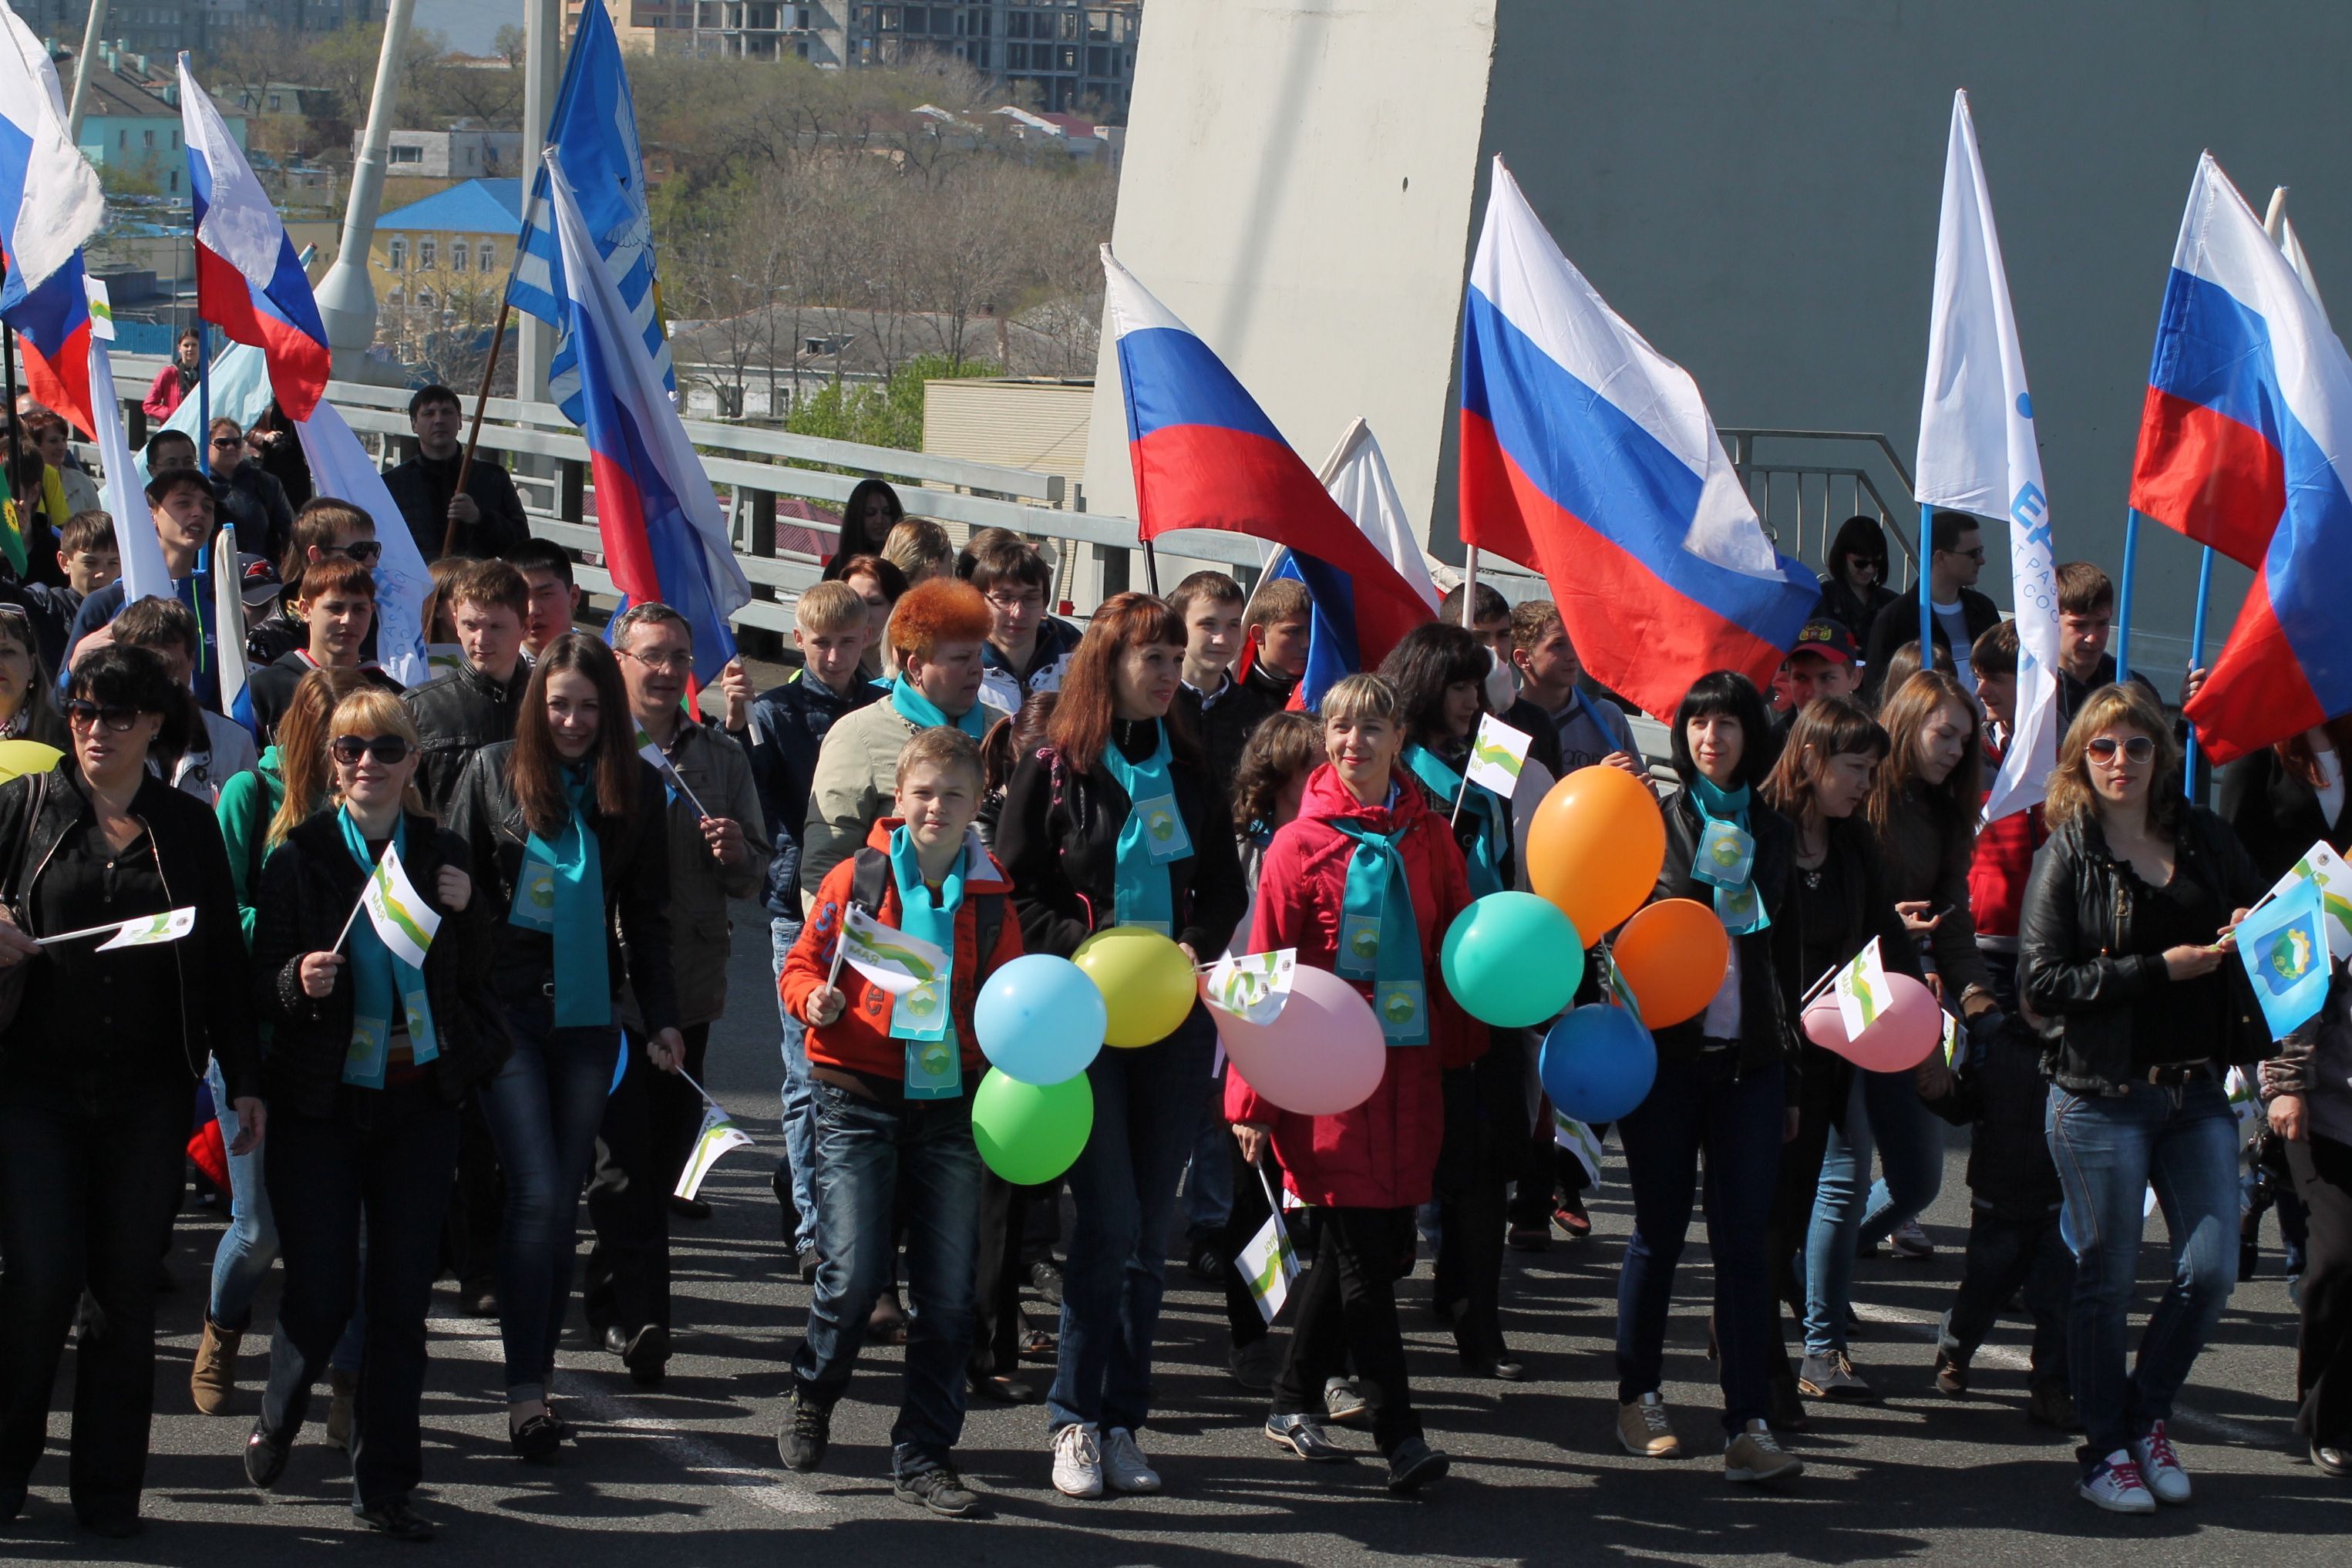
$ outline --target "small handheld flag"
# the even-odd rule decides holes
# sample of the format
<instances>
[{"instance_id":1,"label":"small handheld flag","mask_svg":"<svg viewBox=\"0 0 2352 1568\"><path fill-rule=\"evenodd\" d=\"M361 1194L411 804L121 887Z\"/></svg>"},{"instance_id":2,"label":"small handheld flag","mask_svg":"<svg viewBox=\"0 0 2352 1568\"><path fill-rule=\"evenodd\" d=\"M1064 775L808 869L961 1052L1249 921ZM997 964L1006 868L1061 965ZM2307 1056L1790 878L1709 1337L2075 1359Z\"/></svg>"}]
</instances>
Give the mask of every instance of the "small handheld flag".
<instances>
[{"instance_id":1,"label":"small handheld flag","mask_svg":"<svg viewBox=\"0 0 2352 1568\"><path fill-rule=\"evenodd\" d=\"M361 900L379 938L392 953L414 968L422 967L441 920L407 879L395 847L386 846L364 888Z\"/></svg>"},{"instance_id":2,"label":"small handheld flag","mask_svg":"<svg viewBox=\"0 0 2352 1568\"><path fill-rule=\"evenodd\" d=\"M2282 1039L2318 1013L2326 997L2331 967L2320 889L2315 882L2302 879L2295 887L2251 913L2236 929L2236 946L2273 1038Z\"/></svg>"},{"instance_id":3,"label":"small handheld flag","mask_svg":"<svg viewBox=\"0 0 2352 1568\"><path fill-rule=\"evenodd\" d=\"M1507 801L1514 796L1533 737L1489 714L1483 714L1474 740L1465 775L1467 781L1482 785Z\"/></svg>"},{"instance_id":4,"label":"small handheld flag","mask_svg":"<svg viewBox=\"0 0 2352 1568\"><path fill-rule=\"evenodd\" d=\"M1554 1109L1554 1145L1568 1151L1578 1162L1584 1173L1588 1185L1597 1188L1601 1184L1602 1143L1587 1123L1566 1116Z\"/></svg>"},{"instance_id":5,"label":"small handheld flag","mask_svg":"<svg viewBox=\"0 0 2352 1568\"><path fill-rule=\"evenodd\" d=\"M109 933L109 938L95 952L176 942L192 931L197 912L193 906L155 914L34 939L40 946Z\"/></svg>"},{"instance_id":6,"label":"small handheld flag","mask_svg":"<svg viewBox=\"0 0 2352 1568\"><path fill-rule=\"evenodd\" d=\"M2352 959L2352 868L2325 839L2317 841L2266 896L2265 902L2292 891L2297 882L2306 880L2317 887L2326 921L2330 956L2336 963Z\"/></svg>"},{"instance_id":7,"label":"small handheld flag","mask_svg":"<svg viewBox=\"0 0 2352 1568\"><path fill-rule=\"evenodd\" d=\"M1299 1271L1296 1252L1282 1216L1283 1205L1276 1201L1262 1168L1255 1173L1267 1195L1269 1219L1244 1246L1235 1262L1263 1318L1270 1324L1278 1314Z\"/></svg>"},{"instance_id":8,"label":"small handheld flag","mask_svg":"<svg viewBox=\"0 0 2352 1568\"><path fill-rule=\"evenodd\" d=\"M1884 967L1879 939L1874 938L1836 974L1832 984L1848 1039L1857 1037L1869 1028L1892 1004L1894 994Z\"/></svg>"},{"instance_id":9,"label":"small handheld flag","mask_svg":"<svg viewBox=\"0 0 2352 1568\"><path fill-rule=\"evenodd\" d=\"M842 958L877 985L894 996L905 994L940 975L948 964L948 954L939 947L884 925L853 905L845 907L839 950Z\"/></svg>"},{"instance_id":10,"label":"small handheld flag","mask_svg":"<svg viewBox=\"0 0 2352 1568\"><path fill-rule=\"evenodd\" d=\"M653 741L643 729L636 731L639 756L655 768L666 784L687 799L700 818L712 816L686 784L661 746Z\"/></svg>"},{"instance_id":11,"label":"small handheld flag","mask_svg":"<svg viewBox=\"0 0 2352 1568\"><path fill-rule=\"evenodd\" d=\"M754 1141L731 1121L727 1112L716 1103L706 1100L705 1114L691 1152L673 1194L677 1199L692 1200L717 1161L730 1151L751 1145Z\"/></svg>"},{"instance_id":12,"label":"small handheld flag","mask_svg":"<svg viewBox=\"0 0 2352 1568\"><path fill-rule=\"evenodd\" d=\"M1270 1024L1280 1016L1293 985L1297 957L1295 947L1245 955L1228 954L1210 967L1202 982L1203 997L1213 1005L1254 1024Z\"/></svg>"}]
</instances>

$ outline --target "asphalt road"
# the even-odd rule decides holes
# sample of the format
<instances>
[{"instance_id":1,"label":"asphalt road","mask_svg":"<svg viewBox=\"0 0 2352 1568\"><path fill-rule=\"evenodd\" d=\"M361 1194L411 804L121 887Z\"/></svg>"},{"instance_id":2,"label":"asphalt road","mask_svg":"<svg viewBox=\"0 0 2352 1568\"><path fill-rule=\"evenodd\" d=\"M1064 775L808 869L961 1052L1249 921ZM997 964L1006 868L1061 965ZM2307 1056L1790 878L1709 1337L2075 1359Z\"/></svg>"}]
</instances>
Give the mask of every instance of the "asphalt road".
<instances>
[{"instance_id":1,"label":"asphalt road","mask_svg":"<svg viewBox=\"0 0 2352 1568\"><path fill-rule=\"evenodd\" d=\"M1631 1216L1621 1180L1597 1195L1593 1239L1508 1258L1506 1329L1532 1374L1523 1384L1466 1381L1426 1307L1428 1263L1402 1288L1415 1387L1433 1440L1456 1456L1454 1477L1421 1501L1387 1499L1376 1460L1311 1469L1262 1440L1263 1404L1227 1377L1221 1299L1172 1263L1159 1372L1162 1415L1144 1440L1168 1483L1165 1496L1079 1503L1053 1492L1038 1408L976 1407L961 1458L993 1516L982 1523L938 1521L893 1500L887 1479L898 1352L874 1352L837 1413L827 1468L806 1478L782 1472L772 1442L807 1293L789 1274L767 1181L776 1144L774 1038L763 924L743 905L735 944L736 1014L715 1031L709 1084L761 1144L727 1158L707 1189L719 1209L709 1225L677 1226L677 1351L661 1391L635 1391L612 1357L568 1341L558 1390L582 1433L559 1467L523 1467L506 1453L495 1325L455 1318L446 1290L436 1294L421 1509L443 1527L435 1545L413 1549L361 1536L348 1519L348 1464L309 1428L276 1495L246 1486L237 1456L256 1405L267 1342L248 1338L235 1415L196 1416L186 1388L218 1217L189 1211L171 1258L143 1537L103 1544L76 1531L64 1492L68 1351L51 1443L26 1516L0 1539L0 1563L118 1562L202 1568L350 1562L424 1553L452 1568L740 1568L773 1562L1003 1563L1026 1568L1259 1562L1343 1566L1411 1558L1486 1563L1617 1561L1848 1563L1937 1556L1979 1563L2342 1563L2352 1492L2304 1464L2288 1431L2294 1329L2272 1226L2261 1278L2242 1289L2185 1397L2175 1432L2199 1489L2195 1504L2147 1520L2118 1520L2074 1500L2070 1441L2024 1420L2024 1324L2008 1321L1979 1360L1977 1394L1949 1402L1932 1388L1932 1326L1958 1277L1966 1212L1958 1150L1927 1226L1940 1251L1928 1262L1864 1261L1855 1289L1868 1329L1854 1355L1884 1397L1870 1406L1816 1409L1812 1431L1790 1439L1808 1473L1773 1494L1724 1484L1704 1333L1709 1263L1697 1230L1685 1255L1669 1351L1667 1395L1693 1458L1664 1465L1629 1458L1614 1444L1612 1342L1615 1270ZM2163 1237L2157 1221L2147 1259L2150 1296ZM274 1320L274 1288L256 1322Z\"/></svg>"}]
</instances>

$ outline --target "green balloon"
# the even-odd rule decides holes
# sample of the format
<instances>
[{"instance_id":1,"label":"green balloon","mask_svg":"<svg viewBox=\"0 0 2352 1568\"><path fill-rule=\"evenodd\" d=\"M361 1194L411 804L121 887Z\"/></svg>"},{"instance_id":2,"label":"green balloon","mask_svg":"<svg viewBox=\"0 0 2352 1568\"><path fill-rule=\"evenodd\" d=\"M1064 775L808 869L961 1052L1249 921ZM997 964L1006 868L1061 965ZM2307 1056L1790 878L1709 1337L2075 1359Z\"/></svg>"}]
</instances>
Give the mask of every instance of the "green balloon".
<instances>
[{"instance_id":1,"label":"green balloon","mask_svg":"<svg viewBox=\"0 0 2352 1568\"><path fill-rule=\"evenodd\" d=\"M1446 984L1456 1002L1475 1018L1497 1027L1532 1027L1559 1016L1569 1005L1583 974L1584 960L1581 941L1569 918L1547 900L1529 893L1502 890L1474 900L1456 919L1442 942L1441 963Z\"/></svg>"},{"instance_id":2,"label":"green balloon","mask_svg":"<svg viewBox=\"0 0 2352 1568\"><path fill-rule=\"evenodd\" d=\"M1034 1185L1057 1179L1077 1160L1090 1135L1094 1112L1090 1080L1083 1072L1062 1082L1045 1086L1029 1085L992 1068L974 1092L971 1119L974 1139L983 1163L1002 1178L1016 1185Z\"/></svg>"}]
</instances>

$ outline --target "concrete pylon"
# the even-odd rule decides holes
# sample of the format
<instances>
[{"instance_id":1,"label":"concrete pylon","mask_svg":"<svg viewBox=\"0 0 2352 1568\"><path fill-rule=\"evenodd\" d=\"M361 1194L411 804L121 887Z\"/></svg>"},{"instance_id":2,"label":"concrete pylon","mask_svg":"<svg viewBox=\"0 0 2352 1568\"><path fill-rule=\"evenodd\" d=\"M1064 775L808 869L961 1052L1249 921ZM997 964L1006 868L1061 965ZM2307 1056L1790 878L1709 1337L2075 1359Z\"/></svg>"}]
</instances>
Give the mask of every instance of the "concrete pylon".
<instances>
[{"instance_id":1,"label":"concrete pylon","mask_svg":"<svg viewBox=\"0 0 2352 1568\"><path fill-rule=\"evenodd\" d=\"M380 212L389 139L397 115L399 79L415 0L390 0L367 121L354 170L338 254L313 291L332 351L333 374L344 379L364 379L362 367L374 334L377 310L368 267L373 235Z\"/></svg>"}]
</instances>

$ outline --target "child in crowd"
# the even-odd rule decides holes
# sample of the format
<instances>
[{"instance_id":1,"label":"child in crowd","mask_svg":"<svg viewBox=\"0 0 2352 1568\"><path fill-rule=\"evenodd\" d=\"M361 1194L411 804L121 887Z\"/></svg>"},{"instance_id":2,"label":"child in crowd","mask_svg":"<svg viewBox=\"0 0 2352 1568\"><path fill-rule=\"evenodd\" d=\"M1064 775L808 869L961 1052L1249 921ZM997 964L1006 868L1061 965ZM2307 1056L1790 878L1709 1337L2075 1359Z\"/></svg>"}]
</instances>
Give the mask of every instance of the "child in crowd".
<instances>
[{"instance_id":1,"label":"child in crowd","mask_svg":"<svg viewBox=\"0 0 2352 1568\"><path fill-rule=\"evenodd\" d=\"M864 847L828 872L779 982L782 1003L807 1025L806 1046L816 1087L818 1268L805 1335L793 1360L794 1390L778 1448L793 1470L814 1471L825 1458L832 1408L845 1388L875 1301L894 1270L894 1212L907 1220L908 1284L915 1309L899 1416L893 1429L894 1491L901 1500L949 1517L969 1516L979 1504L950 1462L965 1412L964 1367L972 1342L974 1259L982 1168L971 1127L971 1095L985 1065L973 1037L971 1010L986 978L1022 952L1022 930L1008 910L1009 879L972 833L984 784L977 744L950 725L917 731L898 755L895 816L875 823ZM948 951L950 974L897 997L836 958L845 910L853 905L886 926Z\"/></svg>"},{"instance_id":2,"label":"child in crowd","mask_svg":"<svg viewBox=\"0 0 2352 1568\"><path fill-rule=\"evenodd\" d=\"M1304 584L1293 578L1276 577L1262 582L1249 602L1244 624L1253 659L1244 682L1264 695L1276 708L1287 707L1292 691L1304 676L1309 646L1312 598Z\"/></svg>"},{"instance_id":3,"label":"child in crowd","mask_svg":"<svg viewBox=\"0 0 2352 1568\"><path fill-rule=\"evenodd\" d=\"M1238 582L1223 572L1202 571L1188 575L1167 598L1170 606L1181 619L1187 638L1176 702L1201 742L1213 778L1234 779L1246 742L1261 721L1279 707L1263 689L1234 679L1230 670L1244 646L1244 622L1247 597Z\"/></svg>"}]
</instances>

